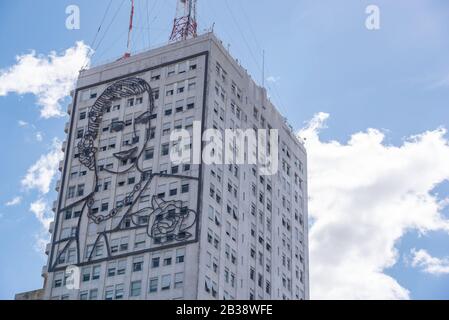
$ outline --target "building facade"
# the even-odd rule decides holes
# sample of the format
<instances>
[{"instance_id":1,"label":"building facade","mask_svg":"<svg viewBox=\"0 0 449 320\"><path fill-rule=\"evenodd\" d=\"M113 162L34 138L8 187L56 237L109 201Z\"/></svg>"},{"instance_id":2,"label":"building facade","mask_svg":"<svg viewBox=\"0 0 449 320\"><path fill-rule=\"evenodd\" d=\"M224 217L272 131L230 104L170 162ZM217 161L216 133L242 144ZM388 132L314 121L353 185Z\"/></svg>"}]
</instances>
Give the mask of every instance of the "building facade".
<instances>
[{"instance_id":1,"label":"building facade","mask_svg":"<svg viewBox=\"0 0 449 320\"><path fill-rule=\"evenodd\" d=\"M55 220L51 225L52 241L47 247L48 262L42 271L46 278L44 299L309 299L307 212L307 161L304 147L269 100L265 90L257 85L211 32L193 39L175 43L118 61L81 72L68 109L70 120L66 126L67 139L62 146L66 156L60 165L62 176L56 187L60 197L54 204ZM202 151L208 147L206 141L201 141L201 134L212 128L220 132L229 129L278 129L278 169L274 175L261 175L257 164L209 164L197 162L173 163L170 153L185 147L194 160L195 144ZM170 138L173 131L182 129L193 135L183 146ZM224 145L222 150L211 149L221 159L228 148L235 151L236 145ZM264 143L268 150L275 149L268 137ZM245 160L252 155L245 153Z\"/></svg>"},{"instance_id":2,"label":"building facade","mask_svg":"<svg viewBox=\"0 0 449 320\"><path fill-rule=\"evenodd\" d=\"M40 289L36 290L27 292L19 293L15 295L15 300L43 300L44 295L44 291L43 289Z\"/></svg>"}]
</instances>

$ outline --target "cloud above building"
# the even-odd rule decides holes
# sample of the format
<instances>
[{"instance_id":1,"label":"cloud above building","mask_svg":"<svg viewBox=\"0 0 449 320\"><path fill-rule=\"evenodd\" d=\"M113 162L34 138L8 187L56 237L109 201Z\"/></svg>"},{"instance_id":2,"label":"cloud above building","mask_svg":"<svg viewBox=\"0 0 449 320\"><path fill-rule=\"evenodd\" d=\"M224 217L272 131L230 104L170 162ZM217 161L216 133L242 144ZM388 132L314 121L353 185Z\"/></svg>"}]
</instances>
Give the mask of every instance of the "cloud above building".
<instances>
[{"instance_id":1,"label":"cloud above building","mask_svg":"<svg viewBox=\"0 0 449 320\"><path fill-rule=\"evenodd\" d=\"M14 93L21 95L26 94L32 94L36 96L37 100L37 104L40 108L41 117L46 118L59 117L64 115L61 106L62 101L69 95L74 86L80 70L84 66L89 64L89 58L92 51L89 47L82 42L77 42L74 47L71 47L61 54L52 51L49 55L39 55L34 51L28 54L20 55L16 57L16 64L6 69L0 71L0 96L5 96L9 94Z\"/></svg>"}]
</instances>

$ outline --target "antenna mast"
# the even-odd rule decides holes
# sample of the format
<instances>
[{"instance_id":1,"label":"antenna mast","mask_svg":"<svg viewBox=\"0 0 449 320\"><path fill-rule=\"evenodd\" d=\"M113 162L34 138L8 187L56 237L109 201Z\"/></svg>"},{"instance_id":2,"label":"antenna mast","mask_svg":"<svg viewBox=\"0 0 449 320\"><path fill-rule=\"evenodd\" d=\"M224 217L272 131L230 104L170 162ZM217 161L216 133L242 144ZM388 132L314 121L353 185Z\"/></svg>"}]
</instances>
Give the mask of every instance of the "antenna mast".
<instances>
[{"instance_id":1,"label":"antenna mast","mask_svg":"<svg viewBox=\"0 0 449 320\"><path fill-rule=\"evenodd\" d=\"M195 38L197 35L197 31L196 8L197 0L177 0L177 10L172 32L170 38L169 42L174 42L191 38Z\"/></svg>"},{"instance_id":2,"label":"antenna mast","mask_svg":"<svg viewBox=\"0 0 449 320\"><path fill-rule=\"evenodd\" d=\"M127 51L124 56L123 58L129 58L131 55L131 39L133 27L134 8L134 0L131 0L131 10L129 27L127 45Z\"/></svg>"}]
</instances>

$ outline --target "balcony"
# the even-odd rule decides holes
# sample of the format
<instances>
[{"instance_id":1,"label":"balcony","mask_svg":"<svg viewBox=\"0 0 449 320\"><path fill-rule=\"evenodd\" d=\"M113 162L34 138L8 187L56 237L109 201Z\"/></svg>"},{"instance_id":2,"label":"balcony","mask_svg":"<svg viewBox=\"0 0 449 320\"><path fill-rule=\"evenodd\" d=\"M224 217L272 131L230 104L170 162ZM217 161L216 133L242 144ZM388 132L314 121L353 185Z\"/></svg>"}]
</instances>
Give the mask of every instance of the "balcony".
<instances>
[{"instance_id":1,"label":"balcony","mask_svg":"<svg viewBox=\"0 0 449 320\"><path fill-rule=\"evenodd\" d=\"M70 115L72 114L73 106L73 105L74 104L70 103L67 108L67 114Z\"/></svg>"},{"instance_id":2,"label":"balcony","mask_svg":"<svg viewBox=\"0 0 449 320\"><path fill-rule=\"evenodd\" d=\"M52 221L49 226L49 233L52 234L54 230L54 225L55 225L54 221Z\"/></svg>"},{"instance_id":3,"label":"balcony","mask_svg":"<svg viewBox=\"0 0 449 320\"><path fill-rule=\"evenodd\" d=\"M46 278L48 270L47 265L44 265L42 268L41 272L41 276L45 278Z\"/></svg>"},{"instance_id":4,"label":"balcony","mask_svg":"<svg viewBox=\"0 0 449 320\"><path fill-rule=\"evenodd\" d=\"M51 245L49 242L46 246L45 250L45 254L48 255L49 255L51 249Z\"/></svg>"},{"instance_id":5,"label":"balcony","mask_svg":"<svg viewBox=\"0 0 449 320\"><path fill-rule=\"evenodd\" d=\"M67 135L68 134L70 125L68 121L65 125L64 131Z\"/></svg>"},{"instance_id":6,"label":"balcony","mask_svg":"<svg viewBox=\"0 0 449 320\"><path fill-rule=\"evenodd\" d=\"M61 151L65 153L67 148L67 141L64 141L61 146Z\"/></svg>"},{"instance_id":7,"label":"balcony","mask_svg":"<svg viewBox=\"0 0 449 320\"><path fill-rule=\"evenodd\" d=\"M62 172L64 164L64 162L62 159L59 163L58 169L61 173Z\"/></svg>"},{"instance_id":8,"label":"balcony","mask_svg":"<svg viewBox=\"0 0 449 320\"><path fill-rule=\"evenodd\" d=\"M57 201L55 200L52 205L52 210L55 214L57 210Z\"/></svg>"},{"instance_id":9,"label":"balcony","mask_svg":"<svg viewBox=\"0 0 449 320\"><path fill-rule=\"evenodd\" d=\"M58 192L60 191L61 183L61 182L62 181L58 180L55 187L55 191Z\"/></svg>"}]
</instances>

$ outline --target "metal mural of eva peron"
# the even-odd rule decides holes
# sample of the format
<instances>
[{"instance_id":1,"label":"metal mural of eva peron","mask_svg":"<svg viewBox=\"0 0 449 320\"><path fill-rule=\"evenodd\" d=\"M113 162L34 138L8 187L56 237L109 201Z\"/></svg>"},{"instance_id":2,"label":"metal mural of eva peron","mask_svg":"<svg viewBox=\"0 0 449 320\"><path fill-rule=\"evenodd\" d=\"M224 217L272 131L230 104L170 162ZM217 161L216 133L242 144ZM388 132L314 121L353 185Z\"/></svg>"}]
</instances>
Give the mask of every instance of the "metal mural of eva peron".
<instances>
[{"instance_id":1,"label":"metal mural of eva peron","mask_svg":"<svg viewBox=\"0 0 449 320\"><path fill-rule=\"evenodd\" d=\"M197 239L197 202L194 196L198 194L198 175L193 170L175 174L162 170L153 173L153 166L143 165L149 152L160 152L161 145L150 146L150 141L155 135L157 116L155 112L154 91L144 79L133 77L117 81L111 84L96 98L95 103L86 111L87 126L77 142L76 154L81 168L88 180L82 190L68 189L65 194L65 205L59 211L59 215L76 212L78 219L77 225L68 237L61 237L55 244L59 245L59 251L53 253L52 268L57 268L70 252L75 253L77 264L111 258L120 250L120 236L131 230L136 230L136 235L144 245L138 249L142 251L156 249L160 249L164 246L180 245ZM128 112L120 112L121 118L107 116L115 105L131 100L135 103L145 104L144 109L130 117ZM158 192L158 187L162 185L175 184L182 185L183 195L173 194L167 195L163 192ZM122 194L110 185L114 183L128 191ZM87 234L81 235L79 230L86 230ZM109 158L103 158L103 154L110 154ZM65 173L69 180L71 175ZM108 144L103 141L114 141Z\"/></svg>"}]
</instances>

